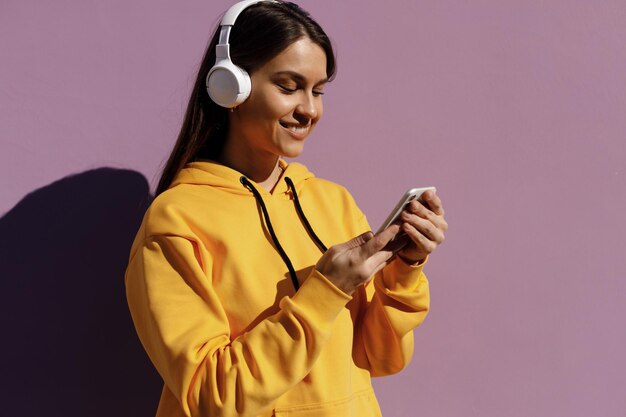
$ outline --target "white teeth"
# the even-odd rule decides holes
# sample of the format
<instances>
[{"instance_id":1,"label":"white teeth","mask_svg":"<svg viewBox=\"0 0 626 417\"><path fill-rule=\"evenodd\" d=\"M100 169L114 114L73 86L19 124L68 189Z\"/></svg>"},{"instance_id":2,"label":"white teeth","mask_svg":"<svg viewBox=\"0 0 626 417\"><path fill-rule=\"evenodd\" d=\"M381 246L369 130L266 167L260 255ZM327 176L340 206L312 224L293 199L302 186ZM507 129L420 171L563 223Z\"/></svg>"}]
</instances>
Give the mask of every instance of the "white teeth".
<instances>
[{"instance_id":1,"label":"white teeth","mask_svg":"<svg viewBox=\"0 0 626 417\"><path fill-rule=\"evenodd\" d=\"M306 131L307 129L307 127L290 126L289 129L290 130L297 133L302 133Z\"/></svg>"},{"instance_id":2,"label":"white teeth","mask_svg":"<svg viewBox=\"0 0 626 417\"><path fill-rule=\"evenodd\" d=\"M304 133L307 131L308 131L309 126L301 126L291 125L289 126L283 126L285 127L289 130L294 132L295 133Z\"/></svg>"}]
</instances>

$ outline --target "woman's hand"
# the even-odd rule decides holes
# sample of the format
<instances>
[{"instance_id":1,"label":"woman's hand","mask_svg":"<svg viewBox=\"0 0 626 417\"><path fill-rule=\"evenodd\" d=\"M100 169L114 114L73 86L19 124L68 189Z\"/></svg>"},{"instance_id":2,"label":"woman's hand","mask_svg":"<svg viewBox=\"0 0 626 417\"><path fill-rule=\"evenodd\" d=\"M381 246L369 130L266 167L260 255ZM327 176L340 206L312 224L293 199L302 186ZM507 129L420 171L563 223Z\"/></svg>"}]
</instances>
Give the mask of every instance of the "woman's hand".
<instances>
[{"instance_id":1,"label":"woman's hand","mask_svg":"<svg viewBox=\"0 0 626 417\"><path fill-rule=\"evenodd\" d=\"M401 230L410 238L409 242L403 249L398 252L398 256L406 262L410 264L421 262L441 244L445 238L444 233L448 230L448 225L444 217L444 210L441 201L434 191L429 190L422 195L428 206L422 204L416 200L411 201L401 215Z\"/></svg>"},{"instance_id":2,"label":"woman's hand","mask_svg":"<svg viewBox=\"0 0 626 417\"><path fill-rule=\"evenodd\" d=\"M376 273L389 263L395 254L394 246L387 244L399 233L400 225L393 225L375 236L370 232L362 234L347 242L330 247L322 256L314 267L336 286L349 295L353 293L357 287L368 282Z\"/></svg>"}]
</instances>

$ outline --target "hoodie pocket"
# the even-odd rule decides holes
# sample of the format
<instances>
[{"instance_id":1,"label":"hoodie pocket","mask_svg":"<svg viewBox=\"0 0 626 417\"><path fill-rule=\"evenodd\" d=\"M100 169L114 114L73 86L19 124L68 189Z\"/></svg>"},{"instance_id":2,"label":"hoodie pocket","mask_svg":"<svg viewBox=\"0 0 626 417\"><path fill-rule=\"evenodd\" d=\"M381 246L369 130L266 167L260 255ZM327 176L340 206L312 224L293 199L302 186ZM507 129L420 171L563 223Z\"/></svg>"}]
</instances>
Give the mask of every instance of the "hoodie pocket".
<instances>
[{"instance_id":1,"label":"hoodie pocket","mask_svg":"<svg viewBox=\"0 0 626 417\"><path fill-rule=\"evenodd\" d=\"M309 404L290 407L284 407L276 408L274 412L274 417L382 417L380 409L372 388L358 392L345 399L313 404Z\"/></svg>"}]
</instances>

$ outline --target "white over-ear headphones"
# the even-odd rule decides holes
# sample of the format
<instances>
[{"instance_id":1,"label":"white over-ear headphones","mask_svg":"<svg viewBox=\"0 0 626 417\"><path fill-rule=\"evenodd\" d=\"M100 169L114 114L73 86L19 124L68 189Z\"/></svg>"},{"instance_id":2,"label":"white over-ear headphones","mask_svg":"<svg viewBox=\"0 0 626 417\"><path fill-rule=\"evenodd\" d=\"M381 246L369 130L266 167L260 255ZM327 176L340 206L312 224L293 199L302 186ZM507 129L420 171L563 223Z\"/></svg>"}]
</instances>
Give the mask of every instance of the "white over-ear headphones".
<instances>
[{"instance_id":1,"label":"white over-ear headphones","mask_svg":"<svg viewBox=\"0 0 626 417\"><path fill-rule=\"evenodd\" d=\"M220 25L220 32L219 41L216 47L216 61L214 65L208 73L206 80L207 91L211 99L217 104L226 108L233 108L245 101L250 94L251 90L251 82L249 74L243 69L234 64L231 60L229 48L229 38L231 29L240 13L249 6L263 1L276 2L275 0L242 0L231 7L225 14Z\"/></svg>"}]
</instances>

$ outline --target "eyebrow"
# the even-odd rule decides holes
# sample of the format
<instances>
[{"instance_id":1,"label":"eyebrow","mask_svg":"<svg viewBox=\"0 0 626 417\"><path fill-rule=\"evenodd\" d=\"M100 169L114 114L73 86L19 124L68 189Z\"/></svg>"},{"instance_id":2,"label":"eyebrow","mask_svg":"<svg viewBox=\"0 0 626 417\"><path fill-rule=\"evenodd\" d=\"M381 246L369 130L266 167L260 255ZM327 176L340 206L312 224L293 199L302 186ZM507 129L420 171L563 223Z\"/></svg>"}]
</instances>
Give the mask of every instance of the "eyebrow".
<instances>
[{"instance_id":1,"label":"eyebrow","mask_svg":"<svg viewBox=\"0 0 626 417\"><path fill-rule=\"evenodd\" d=\"M274 76L288 75L289 76L295 80L299 82L304 83L306 82L306 78L302 75L301 74L294 71L287 70L285 71L279 71L275 73L274 72ZM324 78L315 83L314 86L318 86L322 84L324 84L328 82L328 78Z\"/></svg>"}]
</instances>

